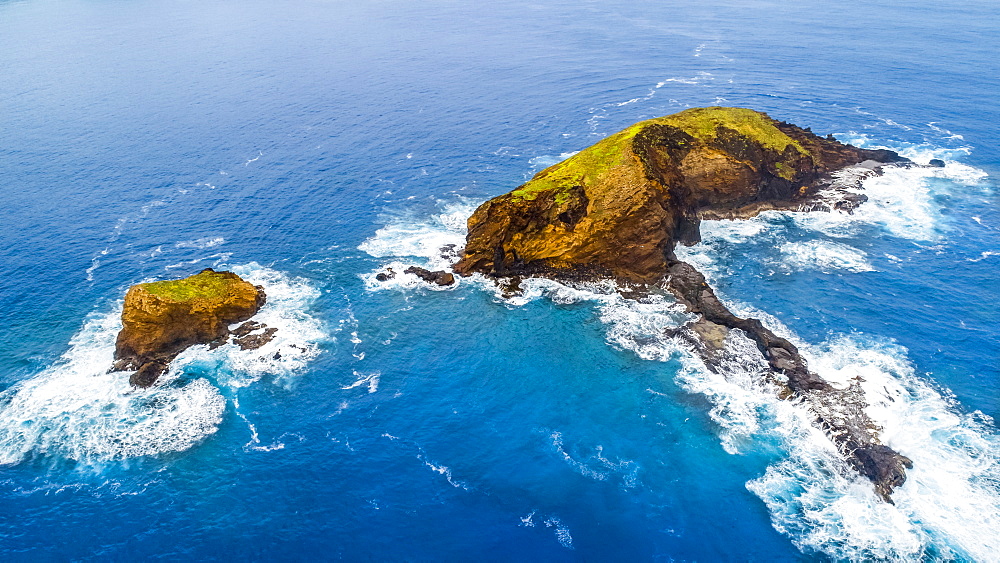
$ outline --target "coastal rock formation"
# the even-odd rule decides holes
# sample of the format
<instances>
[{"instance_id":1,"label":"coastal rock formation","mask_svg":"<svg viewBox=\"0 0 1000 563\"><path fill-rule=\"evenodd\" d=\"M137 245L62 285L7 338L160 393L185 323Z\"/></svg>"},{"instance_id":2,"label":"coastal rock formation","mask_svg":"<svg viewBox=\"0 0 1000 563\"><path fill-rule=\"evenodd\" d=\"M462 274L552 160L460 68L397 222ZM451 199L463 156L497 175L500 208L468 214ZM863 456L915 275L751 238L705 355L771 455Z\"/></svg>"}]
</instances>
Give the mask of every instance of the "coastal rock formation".
<instances>
[{"instance_id":1,"label":"coastal rock formation","mask_svg":"<svg viewBox=\"0 0 1000 563\"><path fill-rule=\"evenodd\" d=\"M802 399L816 417L815 422L825 430L852 467L870 479L880 497L891 503L890 492L905 481L905 468L912 468L912 461L879 442L877 425L863 412L866 405L859 383L854 383L845 389L838 389L808 369L806 362L792 343L774 334L758 320L737 317L719 301L701 273L685 262L677 261L670 265L665 285L687 309L699 317L675 333L690 340L708 368L717 372L725 358L725 340L730 330L738 329L755 343L769 366L768 378L782 398Z\"/></svg>"},{"instance_id":2,"label":"coastal rock formation","mask_svg":"<svg viewBox=\"0 0 1000 563\"><path fill-rule=\"evenodd\" d=\"M529 182L480 206L470 219L466 250L454 269L461 274L480 272L499 276L545 274L564 276L610 276L637 282L654 282L664 276L676 242L691 244L699 240L699 221L705 219L750 217L766 209L806 209L825 206L816 196L831 181L830 172L868 160L883 163L906 160L890 151L861 149L819 136L797 126L773 120L765 114L748 109L715 107L691 109L666 117L642 121L536 174Z\"/></svg>"},{"instance_id":3,"label":"coastal rock formation","mask_svg":"<svg viewBox=\"0 0 1000 563\"><path fill-rule=\"evenodd\" d=\"M865 399L858 383L839 390L810 370L794 344L774 334L758 320L737 317L718 300L700 272L675 257L674 245L699 242L701 219L747 218L769 209L807 211L837 208L849 211L866 200L862 195L837 189L837 171L851 166L865 174L878 174L881 164L909 162L892 151L859 149L749 109L713 107L686 110L670 116L640 122L536 174L529 182L480 206L468 221L467 246L453 270L462 275L479 273L496 278L502 287L517 286L521 276L537 275L569 280L611 277L638 287L656 283L670 291L697 319L673 333L689 341L709 369L720 370L730 332L738 331L755 343L769 369L767 377L780 397L799 400L808 408L850 465L873 482L876 492L889 503L892 490L903 483L910 460L879 442L877 425L865 414Z\"/></svg>"},{"instance_id":4,"label":"coastal rock formation","mask_svg":"<svg viewBox=\"0 0 1000 563\"><path fill-rule=\"evenodd\" d=\"M431 283L441 286L447 286L455 283L454 275L452 273L443 271L432 271L416 266L410 266L403 272L413 274L425 281Z\"/></svg>"},{"instance_id":5,"label":"coastal rock formation","mask_svg":"<svg viewBox=\"0 0 1000 563\"><path fill-rule=\"evenodd\" d=\"M123 327L117 336L114 370L136 370L130 377L130 384L141 387L150 387L166 369L170 361L186 348L195 344L224 343L229 334L229 325L249 319L263 306L266 298L262 287L253 285L231 272L216 272L210 268L184 279L140 284L131 287L126 294L122 315ZM270 340L274 330L265 336L247 340L248 347L253 347L262 339ZM240 338L247 338L251 331L262 326L246 327Z\"/></svg>"}]
</instances>

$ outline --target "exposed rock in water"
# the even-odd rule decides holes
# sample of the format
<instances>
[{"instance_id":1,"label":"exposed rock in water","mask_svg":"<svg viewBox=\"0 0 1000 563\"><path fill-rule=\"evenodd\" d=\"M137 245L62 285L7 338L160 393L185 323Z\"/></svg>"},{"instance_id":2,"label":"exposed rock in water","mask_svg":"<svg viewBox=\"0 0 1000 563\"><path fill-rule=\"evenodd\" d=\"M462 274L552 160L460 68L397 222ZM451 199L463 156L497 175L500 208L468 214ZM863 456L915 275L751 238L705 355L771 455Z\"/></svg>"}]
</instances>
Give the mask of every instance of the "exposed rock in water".
<instances>
[{"instance_id":1,"label":"exposed rock in water","mask_svg":"<svg viewBox=\"0 0 1000 563\"><path fill-rule=\"evenodd\" d=\"M231 331L234 343L240 346L241 350L253 350L259 348L273 340L274 336L278 329L277 328L269 327L265 324L252 321L248 321ZM253 333L259 330L263 332L255 334Z\"/></svg>"},{"instance_id":2,"label":"exposed rock in water","mask_svg":"<svg viewBox=\"0 0 1000 563\"><path fill-rule=\"evenodd\" d=\"M521 285L523 280L518 276L514 276L510 278L501 278L497 279L497 284L500 288L504 296L508 298L522 293L523 289Z\"/></svg>"},{"instance_id":3,"label":"exposed rock in water","mask_svg":"<svg viewBox=\"0 0 1000 563\"><path fill-rule=\"evenodd\" d=\"M878 441L878 428L864 412L866 404L859 384L839 390L811 371L793 344L769 331L759 320L736 317L717 298L699 271L675 258L674 245L698 243L701 219L748 218L766 210L825 211L840 209L849 212L868 199L846 188L856 187L867 176L881 174L882 164L909 162L892 151L859 149L746 108L695 108L669 116L640 122L536 174L529 182L480 206L469 220L466 249L453 270L460 274L482 273L499 279L536 275L564 279L612 277L633 286L661 282L699 319L673 332L691 341L709 369L719 370L731 331L740 331L757 345L780 397L800 399L816 416L816 424L825 430L850 465L873 482L876 492L889 503L892 489L902 484L911 461Z\"/></svg>"},{"instance_id":4,"label":"exposed rock in water","mask_svg":"<svg viewBox=\"0 0 1000 563\"><path fill-rule=\"evenodd\" d=\"M432 271L416 266L410 266L403 272L413 274L430 283L434 283L440 286L447 286L455 283L455 279L452 273L444 271Z\"/></svg>"},{"instance_id":5,"label":"exposed rock in water","mask_svg":"<svg viewBox=\"0 0 1000 563\"><path fill-rule=\"evenodd\" d=\"M825 429L844 457L856 470L870 479L880 497L891 503L890 492L905 481L905 468L913 467L910 459L879 443L878 435L879 427L863 412L866 405L860 386L856 383L843 390L836 388L808 369L806 361L791 342L776 335L756 319L746 319L735 316L719 301L701 273L688 263L678 261L670 265L666 286L690 312L700 315L697 320L685 327L697 335L695 348L709 368L717 372L724 357L721 353L729 330L740 330L756 344L770 368L768 380L779 388L779 395L784 398L800 398L816 416L816 423Z\"/></svg>"},{"instance_id":6,"label":"exposed rock in water","mask_svg":"<svg viewBox=\"0 0 1000 563\"><path fill-rule=\"evenodd\" d=\"M255 314L265 302L266 298L262 287L253 285L231 272L216 272L210 268L184 279L140 284L131 287L126 294L122 316L123 328L117 336L114 370L137 370L130 376L130 384L141 387L150 387L167 368L170 361L186 348L196 344L222 345L228 337L230 324L247 320Z\"/></svg>"},{"instance_id":7,"label":"exposed rock in water","mask_svg":"<svg viewBox=\"0 0 1000 563\"><path fill-rule=\"evenodd\" d=\"M392 268L388 268L383 272L379 272L375 277L376 280L382 282L395 278L395 273Z\"/></svg>"},{"instance_id":8,"label":"exposed rock in water","mask_svg":"<svg viewBox=\"0 0 1000 563\"><path fill-rule=\"evenodd\" d=\"M933 167L943 167L945 166L945 162L943 160L939 159L931 159L928 164L928 166Z\"/></svg>"}]
</instances>

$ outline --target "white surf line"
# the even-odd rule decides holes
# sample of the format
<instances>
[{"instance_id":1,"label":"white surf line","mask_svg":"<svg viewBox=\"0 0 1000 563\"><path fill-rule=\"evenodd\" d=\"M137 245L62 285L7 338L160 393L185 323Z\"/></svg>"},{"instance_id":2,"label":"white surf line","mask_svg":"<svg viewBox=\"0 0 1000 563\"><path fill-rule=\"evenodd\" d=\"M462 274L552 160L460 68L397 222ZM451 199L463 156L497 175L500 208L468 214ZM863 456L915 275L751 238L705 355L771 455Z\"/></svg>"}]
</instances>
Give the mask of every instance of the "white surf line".
<instances>
[{"instance_id":1,"label":"white surf line","mask_svg":"<svg viewBox=\"0 0 1000 563\"><path fill-rule=\"evenodd\" d=\"M251 163L255 162L260 159L262 155L262 151L259 151L257 156L251 159L246 160L244 164L245 167L249 165Z\"/></svg>"}]
</instances>

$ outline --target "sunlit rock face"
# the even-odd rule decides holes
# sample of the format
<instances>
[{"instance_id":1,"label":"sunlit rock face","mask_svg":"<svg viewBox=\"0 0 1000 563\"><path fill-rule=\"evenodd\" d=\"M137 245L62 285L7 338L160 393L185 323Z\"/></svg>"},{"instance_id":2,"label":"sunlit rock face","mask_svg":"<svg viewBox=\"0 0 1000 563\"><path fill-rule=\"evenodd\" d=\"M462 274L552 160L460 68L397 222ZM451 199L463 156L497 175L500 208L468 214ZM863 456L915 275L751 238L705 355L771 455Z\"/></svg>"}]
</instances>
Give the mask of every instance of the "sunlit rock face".
<instances>
[{"instance_id":1,"label":"sunlit rock face","mask_svg":"<svg viewBox=\"0 0 1000 563\"><path fill-rule=\"evenodd\" d=\"M152 385L174 357L191 345L225 341L229 334L229 325L249 319L261 308L266 298L262 287L253 285L231 272L218 272L208 269L184 279L140 284L131 287L126 294L122 316L123 328L117 336L114 370L136 370L129 379L133 385L144 387Z\"/></svg>"},{"instance_id":2,"label":"sunlit rock face","mask_svg":"<svg viewBox=\"0 0 1000 563\"><path fill-rule=\"evenodd\" d=\"M551 273L569 277L599 275L650 283L665 275L676 243L696 243L701 217L748 217L767 209L797 209L814 204L817 191L826 184L829 172L867 160L880 163L906 160L890 151L871 151L846 145L749 109L716 107L689 109L673 115L640 122L536 174L529 182L480 206L468 222L469 232L464 255L454 269L465 276L474 272L500 276Z\"/></svg>"}]
</instances>

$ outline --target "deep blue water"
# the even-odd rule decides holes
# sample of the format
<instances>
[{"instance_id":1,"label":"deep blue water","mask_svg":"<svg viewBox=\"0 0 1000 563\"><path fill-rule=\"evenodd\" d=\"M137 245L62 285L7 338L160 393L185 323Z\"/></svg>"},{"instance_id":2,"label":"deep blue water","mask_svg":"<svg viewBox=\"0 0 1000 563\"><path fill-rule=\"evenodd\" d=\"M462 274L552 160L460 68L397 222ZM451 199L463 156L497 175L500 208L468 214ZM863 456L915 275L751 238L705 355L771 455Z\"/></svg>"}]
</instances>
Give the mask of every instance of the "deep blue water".
<instances>
[{"instance_id":1,"label":"deep blue water","mask_svg":"<svg viewBox=\"0 0 1000 563\"><path fill-rule=\"evenodd\" d=\"M998 560L1000 549L1000 366L998 150L1000 19L994 2L711 2L689 3L508 2L480 5L452 2L156 2L21 0L0 4L0 257L0 558L13 561L170 559L347 560ZM725 376L709 374L662 332L684 320L667 300L628 303L606 288L530 283L526 297L507 301L474 279L440 292L403 277L381 285L372 276L387 265L440 264L439 246L462 241L464 220L479 202L517 186L537 170L640 119L716 104L750 107L856 144L891 147L920 162L943 157L946 168L896 171L865 183L870 200L854 217L773 214L740 224L705 224L705 242L685 251L736 310L756 313L805 351L814 369L832 379L862 376L887 443L915 460L909 479L888 506L839 462L799 409L755 387L745 365ZM143 394L107 372L122 296L131 283L187 275L208 266L233 268L268 288L267 322L280 328L278 341L257 353L190 349L159 388Z\"/></svg>"}]
</instances>

